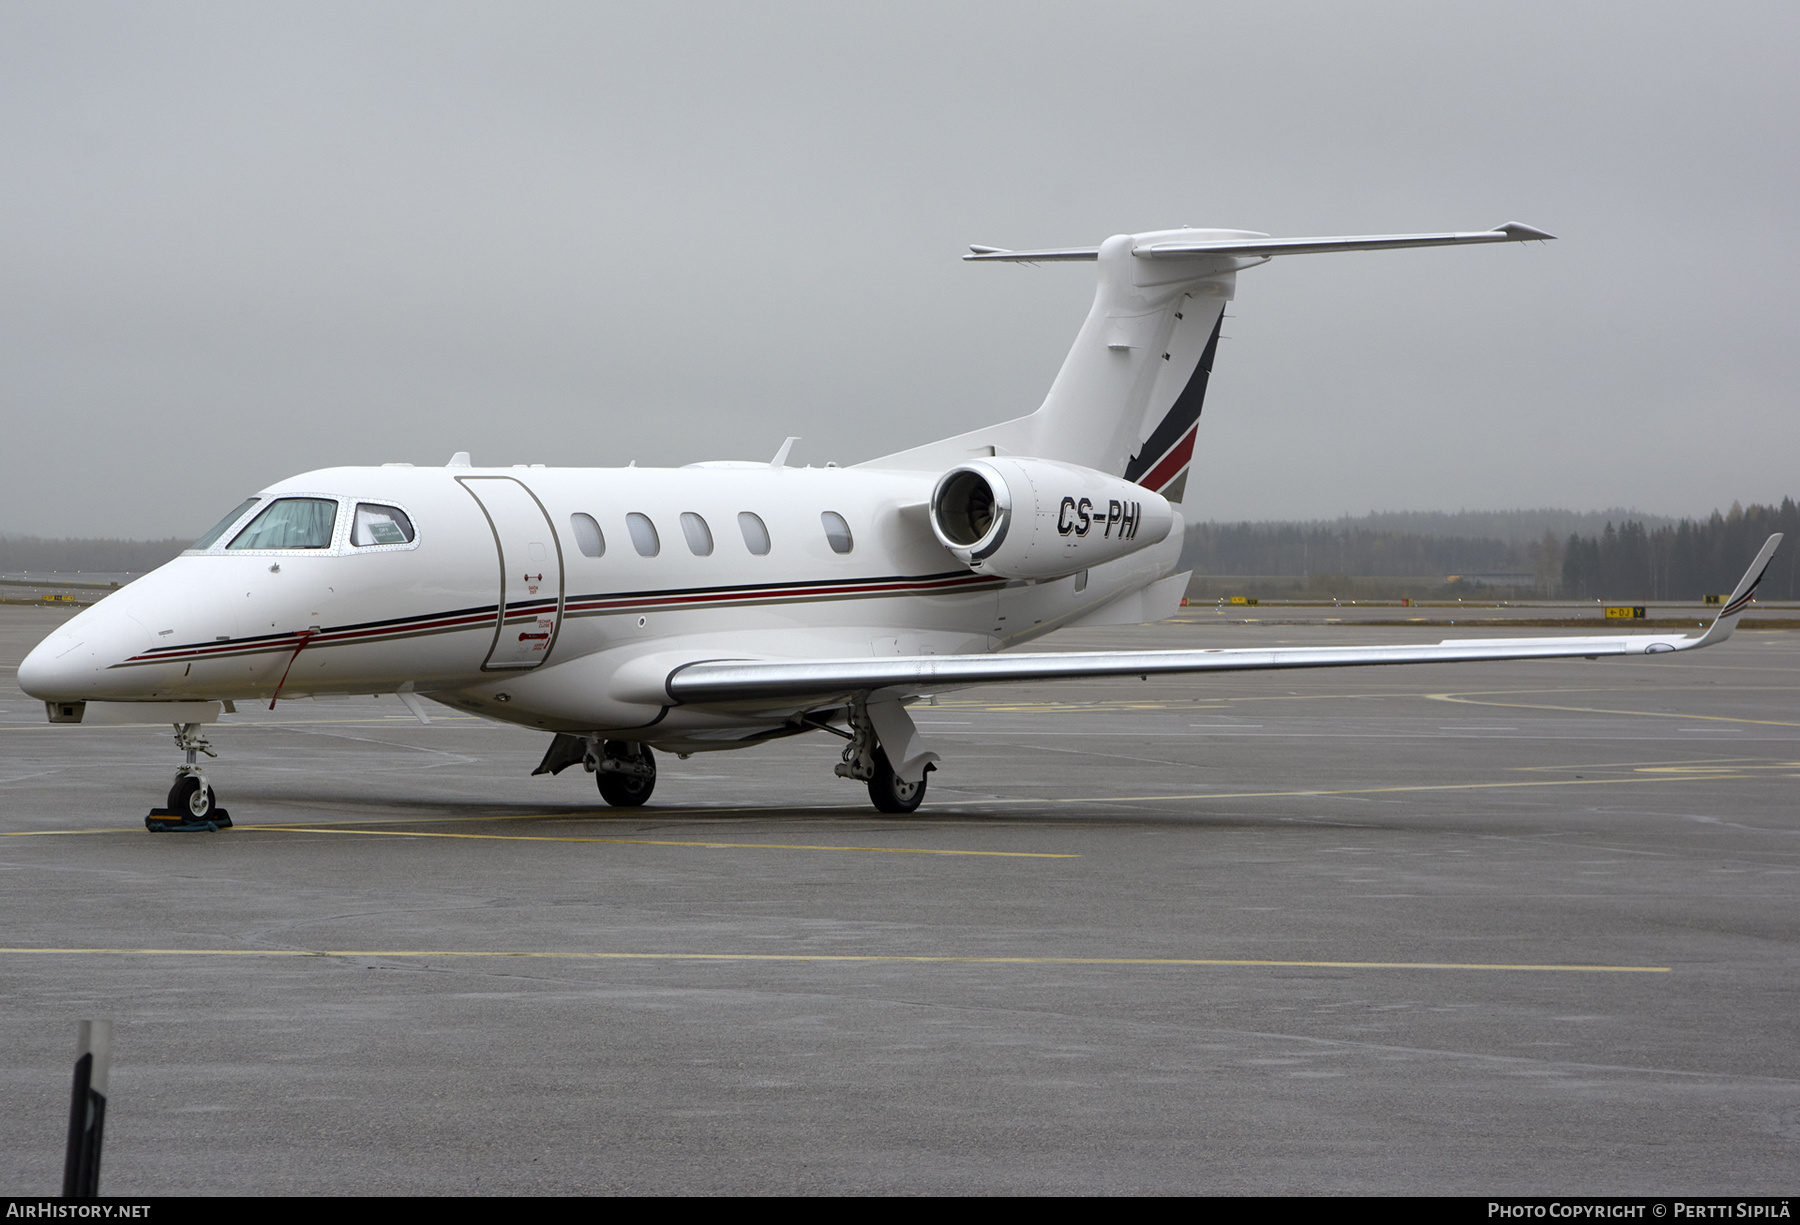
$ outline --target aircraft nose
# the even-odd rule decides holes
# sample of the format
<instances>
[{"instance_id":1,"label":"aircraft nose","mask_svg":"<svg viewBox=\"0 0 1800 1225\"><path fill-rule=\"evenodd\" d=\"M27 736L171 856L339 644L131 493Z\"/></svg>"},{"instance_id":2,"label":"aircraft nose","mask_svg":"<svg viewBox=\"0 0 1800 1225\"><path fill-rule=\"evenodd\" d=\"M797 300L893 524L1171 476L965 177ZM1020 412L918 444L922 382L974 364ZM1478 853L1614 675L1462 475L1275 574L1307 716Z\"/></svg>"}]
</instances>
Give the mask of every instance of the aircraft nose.
<instances>
[{"instance_id":1,"label":"aircraft nose","mask_svg":"<svg viewBox=\"0 0 1800 1225\"><path fill-rule=\"evenodd\" d=\"M48 701L103 699L117 684L107 684L106 672L113 665L144 649L151 635L132 615L103 607L104 602L79 614L39 643L20 664L17 673L18 686L29 696Z\"/></svg>"},{"instance_id":2,"label":"aircraft nose","mask_svg":"<svg viewBox=\"0 0 1800 1225\"><path fill-rule=\"evenodd\" d=\"M38 644L19 665L17 675L18 686L29 696L49 701L76 697L71 690L71 682L76 682L75 669L64 666L60 657L82 645L80 639L70 636L65 627Z\"/></svg>"}]
</instances>

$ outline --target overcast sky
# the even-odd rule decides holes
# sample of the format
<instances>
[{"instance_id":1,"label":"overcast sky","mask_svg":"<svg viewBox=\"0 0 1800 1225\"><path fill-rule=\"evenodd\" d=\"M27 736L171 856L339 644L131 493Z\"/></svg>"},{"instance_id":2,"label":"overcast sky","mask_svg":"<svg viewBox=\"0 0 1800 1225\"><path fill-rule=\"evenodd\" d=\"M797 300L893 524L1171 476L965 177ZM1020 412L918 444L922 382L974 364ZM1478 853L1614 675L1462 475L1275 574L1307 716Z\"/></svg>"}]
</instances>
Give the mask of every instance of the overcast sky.
<instances>
[{"instance_id":1,"label":"overcast sky","mask_svg":"<svg viewBox=\"0 0 1800 1225\"><path fill-rule=\"evenodd\" d=\"M768 456L797 433L796 462L852 462L1036 408L1091 301L1092 265L966 266L965 245L1090 245L1113 233L1191 224L1300 236L1482 228L1516 219L1561 236L1547 245L1291 257L1242 273L1205 412L1187 508L1197 518L1297 518L1394 509L1635 506L1675 514L1800 492L1800 258L1800 5L1607 3L897 4L10 3L0 7L0 532L144 536L198 533L249 491L307 468L398 460L611 465Z\"/></svg>"}]
</instances>

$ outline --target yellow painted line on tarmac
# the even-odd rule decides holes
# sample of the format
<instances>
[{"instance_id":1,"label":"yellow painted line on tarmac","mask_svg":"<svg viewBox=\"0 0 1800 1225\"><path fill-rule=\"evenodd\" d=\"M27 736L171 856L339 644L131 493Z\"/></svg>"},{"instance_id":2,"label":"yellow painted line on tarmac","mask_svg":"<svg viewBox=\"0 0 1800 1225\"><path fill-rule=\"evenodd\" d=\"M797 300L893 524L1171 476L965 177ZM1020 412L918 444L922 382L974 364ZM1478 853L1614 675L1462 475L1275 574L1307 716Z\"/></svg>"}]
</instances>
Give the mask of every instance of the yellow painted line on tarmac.
<instances>
[{"instance_id":1,"label":"yellow painted line on tarmac","mask_svg":"<svg viewBox=\"0 0 1800 1225\"><path fill-rule=\"evenodd\" d=\"M1631 767L1640 777L1449 783L1356 788L1249 791L1120 796L969 798L943 801L937 813L946 814L964 806L1042 804L1131 803L1258 798L1326 797L1397 793L1723 781L1740 781L1753 777L1744 770L1796 769L1800 763L1779 763L1774 765L1732 766L1721 769L1650 766ZM733 842L538 835L469 834L446 832L373 830L344 824L308 825L237 825L231 828L247 832L286 832L400 837L607 843L730 849L765 849L1030 858L1079 858L1080 854ZM374 818L360 824L404 824L543 819L595 819L587 814L503 814L494 816ZM0 831L0 836L69 836L136 832L134 827L69 830ZM709 808L672 811L645 810L640 814L645 820L687 815L718 816L758 810ZM791 807L768 811L771 816L798 810ZM1596 768L1579 766L1565 767L1522 767L1526 769ZM842 806L814 806L834 809Z\"/></svg>"},{"instance_id":2,"label":"yellow painted line on tarmac","mask_svg":"<svg viewBox=\"0 0 1800 1225\"><path fill-rule=\"evenodd\" d=\"M1087 701L941 701L934 707L911 707L916 717L928 722L932 712L964 712L971 711L1060 714L1082 714L1100 711L1149 710L1204 710L1226 706L1226 699L1209 697L1197 699L1141 700L1113 699Z\"/></svg>"},{"instance_id":3,"label":"yellow painted line on tarmac","mask_svg":"<svg viewBox=\"0 0 1800 1225\"><path fill-rule=\"evenodd\" d=\"M708 952L572 952L499 950L191 949L73 947L0 947L0 955L100 955L172 957L308 957L517 959L616 961L819 963L878 963L1261 968L1300 968L1607 973L1672 973L1672 967L1582 964L1479 963L1189 958L842 954L763 954Z\"/></svg>"},{"instance_id":4,"label":"yellow painted line on tarmac","mask_svg":"<svg viewBox=\"0 0 1800 1225\"><path fill-rule=\"evenodd\" d=\"M237 825L230 829L250 833L302 833L411 838L436 838L575 843L600 843L716 849L756 849L828 852L846 852L978 857L1070 859L1082 857L1077 853L1057 853L811 844L775 844L702 840L678 840L562 835L523 835L381 830L325 825ZM69 836L140 833L132 827L71 830L0 831L0 836ZM416 818L393 819L393 823L512 819L520 818Z\"/></svg>"},{"instance_id":5,"label":"yellow painted line on tarmac","mask_svg":"<svg viewBox=\"0 0 1800 1225\"><path fill-rule=\"evenodd\" d=\"M1081 857L1077 854L866 846L787 844L579 836L523 835L379 830L321 826L252 826L243 828L250 832L280 832L411 838L430 838L587 843L687 847L713 849L758 849L800 851L876 853L957 856L1069 859Z\"/></svg>"},{"instance_id":6,"label":"yellow painted line on tarmac","mask_svg":"<svg viewBox=\"0 0 1800 1225\"><path fill-rule=\"evenodd\" d=\"M1010 798L966 801L981 804L1048 804L1117 803L1257 798L1344 796L1389 793L1482 790L1515 788L1644 784L1732 780L1749 776L1734 774L1695 773L1651 777L1522 781L1417 785L1338 789L1318 789L1124 796Z\"/></svg>"},{"instance_id":7,"label":"yellow painted line on tarmac","mask_svg":"<svg viewBox=\"0 0 1800 1225\"><path fill-rule=\"evenodd\" d=\"M1534 772L1580 770L1620 770L1637 771L1653 767L1660 769L1684 766L1703 766L1751 769L1770 768L1768 757L1754 757L1734 758L1710 756L1703 758L1666 760L1647 763L1641 759L1621 761L1589 761L1536 766L1518 766L1511 769L1521 772Z\"/></svg>"},{"instance_id":8,"label":"yellow painted line on tarmac","mask_svg":"<svg viewBox=\"0 0 1800 1225\"><path fill-rule=\"evenodd\" d=\"M227 714L222 720L207 725L221 730L236 731L254 728L268 728L310 725L380 725L387 724L420 726L412 715L307 719L240 720ZM138 731L148 728L165 728L171 725L165 722L154 722L86 725L86 731L91 732L96 729ZM68 726L46 723L0 724L0 731L30 731L59 730ZM433 714L432 725L443 723L472 723L487 722L478 717L447 714L441 716Z\"/></svg>"},{"instance_id":9,"label":"yellow painted line on tarmac","mask_svg":"<svg viewBox=\"0 0 1800 1225\"><path fill-rule=\"evenodd\" d=\"M1680 774L1701 777L1722 777L1739 770L1792 770L1800 767L1800 761L1733 765L1727 764L1702 764L1688 763L1638 766L1635 772L1654 774Z\"/></svg>"},{"instance_id":10,"label":"yellow painted line on tarmac","mask_svg":"<svg viewBox=\"0 0 1800 1225\"><path fill-rule=\"evenodd\" d=\"M1613 715L1672 718L1693 721L1711 721L1787 727L1800 727L1800 722L1725 716L1715 716L1656 711L1624 710L1553 705L1486 701L1451 693L1434 693L1421 695L1432 700L1471 705L1579 713L1599 713Z\"/></svg>"}]
</instances>

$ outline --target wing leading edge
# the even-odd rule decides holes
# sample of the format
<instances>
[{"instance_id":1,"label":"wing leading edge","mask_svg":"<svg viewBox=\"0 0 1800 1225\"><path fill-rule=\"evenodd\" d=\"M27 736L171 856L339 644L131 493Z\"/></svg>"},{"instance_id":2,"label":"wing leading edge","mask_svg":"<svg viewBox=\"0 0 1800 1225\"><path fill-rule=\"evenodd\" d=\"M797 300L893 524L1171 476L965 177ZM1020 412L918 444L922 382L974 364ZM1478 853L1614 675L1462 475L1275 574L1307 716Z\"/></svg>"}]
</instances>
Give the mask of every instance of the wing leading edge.
<instances>
[{"instance_id":1,"label":"wing leading edge","mask_svg":"<svg viewBox=\"0 0 1800 1225\"><path fill-rule=\"evenodd\" d=\"M1670 634L1448 640L1435 644L1319 648L1221 649L1126 652L1053 652L1011 655L971 655L789 660L704 660L675 666L662 682L667 699L678 704L715 704L763 701L804 702L879 691L898 697L980 684L1122 676L1432 663L1571 658L1672 653L1714 645L1729 637L1763 577L1782 536L1771 535L1713 623L1698 637Z\"/></svg>"}]
</instances>

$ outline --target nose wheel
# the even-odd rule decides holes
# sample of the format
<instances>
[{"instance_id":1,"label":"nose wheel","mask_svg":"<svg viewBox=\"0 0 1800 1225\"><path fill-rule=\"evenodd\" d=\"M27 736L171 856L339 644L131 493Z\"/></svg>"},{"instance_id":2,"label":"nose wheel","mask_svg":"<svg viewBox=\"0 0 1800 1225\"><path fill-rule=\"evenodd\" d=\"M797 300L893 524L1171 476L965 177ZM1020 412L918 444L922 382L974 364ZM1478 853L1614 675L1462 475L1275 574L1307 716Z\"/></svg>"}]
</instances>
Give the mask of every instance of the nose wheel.
<instances>
[{"instance_id":1,"label":"nose wheel","mask_svg":"<svg viewBox=\"0 0 1800 1225\"><path fill-rule=\"evenodd\" d=\"M186 757L185 764L177 770L174 783L167 796L165 807L152 810L145 820L149 832L212 832L232 826L229 815L217 805L215 794L198 762L198 754L214 757L218 756L202 733L200 723L177 724L174 739Z\"/></svg>"},{"instance_id":2,"label":"nose wheel","mask_svg":"<svg viewBox=\"0 0 1800 1225\"><path fill-rule=\"evenodd\" d=\"M213 790L202 778L190 776L178 776L168 794L166 806L171 813L204 822L216 808L216 797Z\"/></svg>"}]
</instances>

